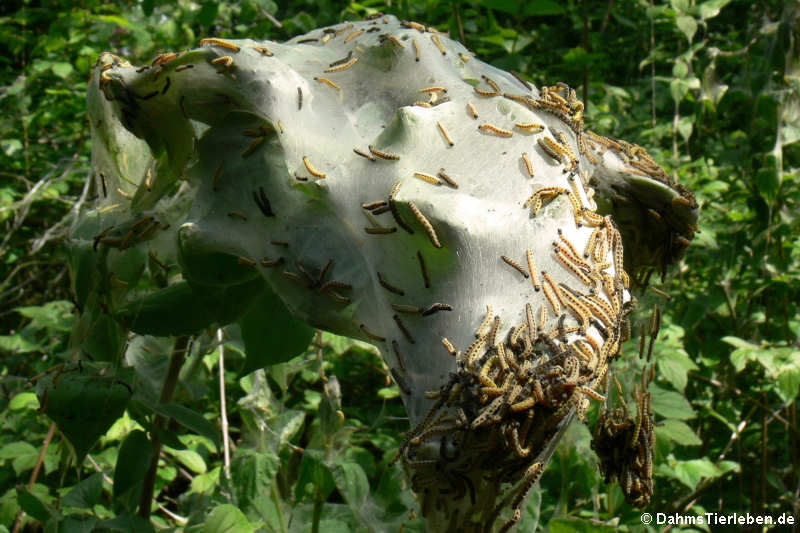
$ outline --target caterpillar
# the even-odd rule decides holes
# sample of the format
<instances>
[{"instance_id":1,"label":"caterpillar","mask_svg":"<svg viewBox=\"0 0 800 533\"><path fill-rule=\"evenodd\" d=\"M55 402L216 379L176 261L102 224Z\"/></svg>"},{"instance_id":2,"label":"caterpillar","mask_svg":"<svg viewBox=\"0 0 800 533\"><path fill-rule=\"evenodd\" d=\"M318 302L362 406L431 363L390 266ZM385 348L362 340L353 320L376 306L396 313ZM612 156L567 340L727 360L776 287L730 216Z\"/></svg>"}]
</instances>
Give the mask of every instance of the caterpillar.
<instances>
[{"instance_id":1,"label":"caterpillar","mask_svg":"<svg viewBox=\"0 0 800 533\"><path fill-rule=\"evenodd\" d=\"M430 222L413 202L408 202L408 205L414 215L425 230L432 244L437 248L441 248L443 247L438 238L438 235Z\"/></svg>"},{"instance_id":2,"label":"caterpillar","mask_svg":"<svg viewBox=\"0 0 800 533\"><path fill-rule=\"evenodd\" d=\"M521 265L512 259L504 255L501 255L501 259L505 262L510 266L515 269L527 279L529 275L524 269Z\"/></svg>"},{"instance_id":3,"label":"caterpillar","mask_svg":"<svg viewBox=\"0 0 800 533\"><path fill-rule=\"evenodd\" d=\"M387 160L399 160L400 156L397 154L389 153L376 148L372 145L369 145L368 147L371 153L376 156L382 159Z\"/></svg>"},{"instance_id":4,"label":"caterpillar","mask_svg":"<svg viewBox=\"0 0 800 533\"><path fill-rule=\"evenodd\" d=\"M491 124L487 123L479 126L478 129L485 132L490 132L498 136L507 138L513 136L513 132L503 129Z\"/></svg>"},{"instance_id":5,"label":"caterpillar","mask_svg":"<svg viewBox=\"0 0 800 533\"><path fill-rule=\"evenodd\" d=\"M341 87L330 79L323 77L313 77L314 80L329 86L330 87L337 90L341 90Z\"/></svg>"},{"instance_id":6,"label":"caterpillar","mask_svg":"<svg viewBox=\"0 0 800 533\"><path fill-rule=\"evenodd\" d=\"M200 41L199 45L202 46L208 44L213 46L217 46L238 52L240 51L240 47L235 44L225 40L217 38L205 38Z\"/></svg>"},{"instance_id":7,"label":"caterpillar","mask_svg":"<svg viewBox=\"0 0 800 533\"><path fill-rule=\"evenodd\" d=\"M312 164L307 156L303 156L303 162L305 166L309 173L316 177L320 179L326 179L326 174L317 170Z\"/></svg>"},{"instance_id":8,"label":"caterpillar","mask_svg":"<svg viewBox=\"0 0 800 533\"><path fill-rule=\"evenodd\" d=\"M449 133L441 122L437 121L437 125L442 134L450 147L454 146L454 143Z\"/></svg>"},{"instance_id":9,"label":"caterpillar","mask_svg":"<svg viewBox=\"0 0 800 533\"><path fill-rule=\"evenodd\" d=\"M322 71L325 73L334 73L343 71L350 68L354 65L359 61L359 57L353 57L345 62L336 66L328 68Z\"/></svg>"}]
</instances>

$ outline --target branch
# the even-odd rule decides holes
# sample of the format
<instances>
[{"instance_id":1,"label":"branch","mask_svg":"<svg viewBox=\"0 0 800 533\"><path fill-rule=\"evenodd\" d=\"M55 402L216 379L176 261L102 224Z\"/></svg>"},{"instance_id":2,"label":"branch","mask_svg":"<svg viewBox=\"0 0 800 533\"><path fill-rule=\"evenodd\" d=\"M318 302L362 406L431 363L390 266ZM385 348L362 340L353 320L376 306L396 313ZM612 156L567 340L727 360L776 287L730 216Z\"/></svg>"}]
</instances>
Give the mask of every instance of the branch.
<instances>
[{"instance_id":1,"label":"branch","mask_svg":"<svg viewBox=\"0 0 800 533\"><path fill-rule=\"evenodd\" d=\"M161 415L155 415L153 422L153 429L151 433L152 453L151 463L144 478L138 513L142 518L149 519L154 492L154 488L162 444L157 430L166 428L168 418ZM160 404L166 404L172 400L189 342L189 336L181 336L176 340L170 360L168 372L161 391Z\"/></svg>"},{"instance_id":2,"label":"branch","mask_svg":"<svg viewBox=\"0 0 800 533\"><path fill-rule=\"evenodd\" d=\"M231 477L230 470L230 451L228 425L226 406L225 379L224 358L223 332L222 327L217 330L217 340L219 344L219 360L218 364L219 380L220 407L221 413L221 424L224 455L224 474L226 479L230 481Z\"/></svg>"}]
</instances>

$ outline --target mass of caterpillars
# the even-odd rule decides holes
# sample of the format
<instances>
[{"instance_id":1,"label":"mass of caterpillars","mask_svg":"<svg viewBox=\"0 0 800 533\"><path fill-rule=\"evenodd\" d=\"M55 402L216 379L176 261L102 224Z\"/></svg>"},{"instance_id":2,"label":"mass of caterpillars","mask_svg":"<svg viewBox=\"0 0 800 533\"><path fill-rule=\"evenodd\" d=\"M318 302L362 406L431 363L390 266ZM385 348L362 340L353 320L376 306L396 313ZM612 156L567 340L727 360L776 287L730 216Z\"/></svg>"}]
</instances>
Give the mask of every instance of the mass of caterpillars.
<instances>
[{"instance_id":1,"label":"mass of caterpillars","mask_svg":"<svg viewBox=\"0 0 800 533\"><path fill-rule=\"evenodd\" d=\"M636 417L632 415L624 398L622 388L616 378L614 379L618 392L621 406L610 411L607 407L602 410L593 432L592 447L598 456L601 470L607 483L614 481L618 482L628 504L643 508L649 504L653 491L653 456L655 444L654 422L651 407L651 394L646 392L648 384L652 380L654 367L650 366L643 371L641 383L634 387L634 396L637 406Z\"/></svg>"},{"instance_id":2,"label":"mass of caterpillars","mask_svg":"<svg viewBox=\"0 0 800 533\"><path fill-rule=\"evenodd\" d=\"M624 299L627 278L622 270L621 239L609 218L600 218L586 249L580 250L561 233L554 243L554 254L580 274L587 288L583 292L555 282L548 272L542 272L542 286L550 295L536 313L531 304L525 305L523 322L512 327L505 339L500 338L501 319L488 306L486 316L476 331L476 339L463 350L456 352L457 370L439 391L431 391L426 396L436 401L422 421L408 434L398 454L408 464L417 468L415 490L424 490L425 471L430 468L450 481L455 499L475 492L467 473L482 469L499 481L512 485L503 501L512 503L513 514L500 531L506 531L518 521L525 496L541 474L543 466L537 455L556 431L559 423L574 409L582 419L590 400L604 401L603 395L595 389L606 373L610 362L619 352L620 344L630 337L627 316L635 303ZM419 459L422 444L435 437L439 438L441 454L438 459ZM610 263L605 259L610 253L614 258L616 276L607 272ZM486 518L493 521L502 509L486 509ZM556 314L556 327L549 329L548 308ZM468 452L474 446L490 447L477 456ZM588 225L597 224L598 218L588 217L581 220ZM574 332L583 333L576 340L567 336ZM451 354L455 349L449 341L445 346ZM455 448L454 454L446 455L449 448Z\"/></svg>"},{"instance_id":3,"label":"mass of caterpillars","mask_svg":"<svg viewBox=\"0 0 800 533\"><path fill-rule=\"evenodd\" d=\"M556 262L576 279L576 283L557 283L549 271L537 271L532 251L524 250L528 270L512 258L522 256L517 249L500 258L525 277L530 276L539 298L536 308L529 302L524 309L524 322L513 325L505 339L499 337L502 321L489 307L474 341L458 352L449 341L445 346L450 354L455 350L457 370L439 390L425 394L436 401L421 422L408 434L397 455L416 472L412 482L416 491L425 491L426 480L442 476L452 485L451 496L457 499L475 494L469 472L482 471L497 482L511 484L501 502L512 504L512 514L499 531L507 531L520 519L523 500L543 471L543 460L538 456L563 420L574 410L582 420L591 400L606 400L597 389L622 343L630 338L629 314L636 302L626 298L629 281L623 267L622 238L609 217L602 217L582 203L585 196L577 180L578 160L563 135L539 142L544 151L568 171L569 188L553 186L537 189L525 204L536 215L545 203L563 194L568 197L576 226L593 229L587 244L575 244L560 229L552 244ZM544 109L555 114L577 131L582 132L582 106L571 89L561 83L555 87L542 89L541 98L514 97L534 109ZM439 440L439 458L429 459L423 444L435 438ZM492 79L484 78L493 91L475 90L480 97L499 96L499 87ZM490 523L498 517L503 505L485 511L484 523ZM512 133L486 123L480 129L502 136ZM479 454L469 453L473 447L482 448Z\"/></svg>"}]
</instances>

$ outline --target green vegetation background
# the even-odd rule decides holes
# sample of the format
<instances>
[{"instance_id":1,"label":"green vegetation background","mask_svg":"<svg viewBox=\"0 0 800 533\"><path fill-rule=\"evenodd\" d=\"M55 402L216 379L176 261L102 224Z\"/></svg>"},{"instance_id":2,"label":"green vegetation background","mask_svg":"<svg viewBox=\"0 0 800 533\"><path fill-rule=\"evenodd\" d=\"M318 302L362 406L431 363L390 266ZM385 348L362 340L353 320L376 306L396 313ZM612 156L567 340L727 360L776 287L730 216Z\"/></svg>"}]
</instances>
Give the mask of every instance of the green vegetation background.
<instances>
[{"instance_id":1,"label":"green vegetation background","mask_svg":"<svg viewBox=\"0 0 800 533\"><path fill-rule=\"evenodd\" d=\"M657 419L656 492L648 511L671 513L729 512L800 516L800 449L797 412L800 383L800 174L800 7L797 2L734 0L587 0L378 1L357 3L311 0L279 5L270 0L217 1L4 1L0 7L0 379L0 531L82 531L148 530L135 520L136 491L120 489L127 480L114 467L127 446L148 445L134 416L123 415L76 469L58 432L49 439L50 421L41 413L30 378L71 357L66 349L73 316L63 245L73 208L85 197L91 147L85 108L87 76L99 53L107 49L137 64L149 63L157 53L194 47L203 36L281 40L312 29L382 11L447 30L495 67L522 72L537 85L566 81L586 100L586 125L595 131L641 144L680 182L694 190L701 206L700 234L660 288L672 297L645 296L643 308L657 302L665 309L664 326L654 352L657 379L651 387ZM387 466L408 426L398 394L374 348L321 334L302 356L243 377L237 372L244 360L239 346L226 343L224 380L232 446L230 468L202 425L176 430L159 466L152 524L157 530L230 531L317 531L422 531L417 507L397 466ZM526 510L524 532L538 525L553 532L641 530L640 511L625 505L619 488L603 483L585 426L573 425ZM198 342L182 376L177 398L214 427L219 419L218 350L208 352ZM157 391L168 352L153 339L152 384ZM626 347L618 373L635 381L637 346ZM44 442L49 442L40 468L36 468Z\"/></svg>"}]
</instances>

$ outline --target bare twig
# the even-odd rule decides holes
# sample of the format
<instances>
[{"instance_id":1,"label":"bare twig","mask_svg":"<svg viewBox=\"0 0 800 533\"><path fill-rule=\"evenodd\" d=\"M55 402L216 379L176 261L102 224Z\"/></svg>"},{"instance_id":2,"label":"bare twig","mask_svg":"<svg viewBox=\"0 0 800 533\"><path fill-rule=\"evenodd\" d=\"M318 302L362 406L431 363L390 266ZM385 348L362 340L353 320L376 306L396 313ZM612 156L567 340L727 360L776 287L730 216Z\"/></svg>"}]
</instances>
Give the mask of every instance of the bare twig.
<instances>
[{"instance_id":1,"label":"bare twig","mask_svg":"<svg viewBox=\"0 0 800 533\"><path fill-rule=\"evenodd\" d=\"M456 23L460 40L462 43L466 44L466 41L463 27L460 14L459 6L459 2L454 0L452 3L453 10L456 21Z\"/></svg>"},{"instance_id":2,"label":"bare twig","mask_svg":"<svg viewBox=\"0 0 800 533\"><path fill-rule=\"evenodd\" d=\"M27 487L28 491L32 491L44 460L49 445L53 438L56 427L56 423L51 423L47 434L43 442L37 461L31 474L29 480ZM18 533L22 523L22 519L24 516L24 511L20 511L15 520L12 533Z\"/></svg>"},{"instance_id":3,"label":"bare twig","mask_svg":"<svg viewBox=\"0 0 800 533\"><path fill-rule=\"evenodd\" d=\"M277 27L279 28L283 28L283 26L281 22L259 5L259 10L265 18L266 18L271 22Z\"/></svg>"},{"instance_id":4,"label":"bare twig","mask_svg":"<svg viewBox=\"0 0 800 533\"><path fill-rule=\"evenodd\" d=\"M77 223L80 212L87 199L92 180L87 177L81 195L73 205L68 213L57 223L49 228L40 236L35 239L32 246L31 254L38 252L45 244L51 240L61 238L65 236L72 231Z\"/></svg>"},{"instance_id":5,"label":"bare twig","mask_svg":"<svg viewBox=\"0 0 800 533\"><path fill-rule=\"evenodd\" d=\"M223 331L221 327L217 331L217 339L219 346L218 366L219 378L219 387L222 435L224 455L224 474L226 479L231 480L230 465L230 452L228 424L226 405L225 380L224 356Z\"/></svg>"},{"instance_id":6,"label":"bare twig","mask_svg":"<svg viewBox=\"0 0 800 533\"><path fill-rule=\"evenodd\" d=\"M164 505L159 503L158 506L159 510L177 522L182 526L188 524L188 519L184 517L178 515L167 509Z\"/></svg>"}]
</instances>

